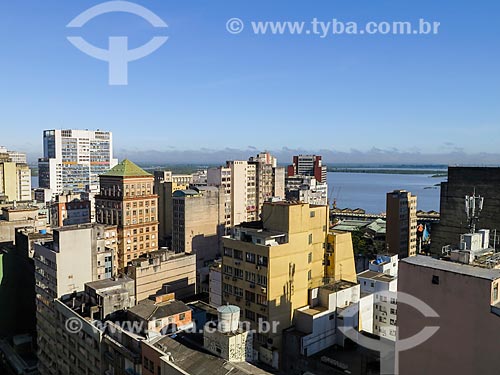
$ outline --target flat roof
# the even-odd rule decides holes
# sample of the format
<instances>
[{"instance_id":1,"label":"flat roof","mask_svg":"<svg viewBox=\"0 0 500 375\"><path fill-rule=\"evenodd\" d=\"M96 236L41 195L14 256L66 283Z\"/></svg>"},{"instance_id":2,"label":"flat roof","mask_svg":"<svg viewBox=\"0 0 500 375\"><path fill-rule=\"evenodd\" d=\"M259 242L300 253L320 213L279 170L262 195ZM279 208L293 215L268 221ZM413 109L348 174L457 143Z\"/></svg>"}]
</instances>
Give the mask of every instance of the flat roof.
<instances>
[{"instance_id":1,"label":"flat roof","mask_svg":"<svg viewBox=\"0 0 500 375\"><path fill-rule=\"evenodd\" d=\"M378 281L390 282L396 279L396 277L382 273L368 270L363 272L362 272L357 275L358 277L365 278Z\"/></svg>"},{"instance_id":2,"label":"flat roof","mask_svg":"<svg viewBox=\"0 0 500 375\"><path fill-rule=\"evenodd\" d=\"M413 265L449 272L455 273L488 280L495 280L500 278L500 269L489 269L481 267L462 264L421 255L410 257L401 260L401 262Z\"/></svg>"}]
</instances>

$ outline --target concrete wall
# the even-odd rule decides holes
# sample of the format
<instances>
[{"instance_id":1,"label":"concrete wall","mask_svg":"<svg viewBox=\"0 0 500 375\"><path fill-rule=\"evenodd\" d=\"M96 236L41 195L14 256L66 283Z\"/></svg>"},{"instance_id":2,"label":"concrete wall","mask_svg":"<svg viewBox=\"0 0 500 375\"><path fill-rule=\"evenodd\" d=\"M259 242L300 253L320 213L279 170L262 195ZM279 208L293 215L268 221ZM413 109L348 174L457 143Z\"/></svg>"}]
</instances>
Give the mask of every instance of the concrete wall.
<instances>
[{"instance_id":1,"label":"concrete wall","mask_svg":"<svg viewBox=\"0 0 500 375\"><path fill-rule=\"evenodd\" d=\"M460 234L467 232L467 219L465 213L465 195L471 195L476 188L476 194L481 195L484 199L484 208L481 214L479 227L487 229L496 229L500 230L500 197L500 168L474 167L448 167L448 181L441 184L441 189L440 212L441 216L439 225L433 225L431 251L435 254L440 254L443 246L451 244L458 244Z\"/></svg>"},{"instance_id":2,"label":"concrete wall","mask_svg":"<svg viewBox=\"0 0 500 375\"><path fill-rule=\"evenodd\" d=\"M436 374L498 374L500 366L499 346L500 318L491 312L491 280L469 276L460 273L441 270L400 262L399 269L399 290L417 297L436 311L440 317L436 319L426 318L412 307L404 304L398 304L398 317L399 337L404 339L412 336L427 326L440 326L439 331L422 345L400 353L400 373L405 375ZM433 276L439 277L439 285L432 284Z\"/></svg>"}]
</instances>

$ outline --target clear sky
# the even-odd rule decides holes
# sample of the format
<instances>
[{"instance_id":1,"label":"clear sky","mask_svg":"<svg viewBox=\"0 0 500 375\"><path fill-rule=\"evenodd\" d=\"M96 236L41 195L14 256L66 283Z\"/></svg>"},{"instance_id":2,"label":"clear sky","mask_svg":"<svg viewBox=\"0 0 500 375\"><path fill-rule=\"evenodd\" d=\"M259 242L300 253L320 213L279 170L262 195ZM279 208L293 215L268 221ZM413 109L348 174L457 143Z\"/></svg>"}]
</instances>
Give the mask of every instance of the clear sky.
<instances>
[{"instance_id":1,"label":"clear sky","mask_svg":"<svg viewBox=\"0 0 500 375\"><path fill-rule=\"evenodd\" d=\"M118 13L101 15L77 31L65 27L76 15L101 1L67 0L18 0L0 2L0 144L30 152L40 152L42 130L49 128L98 128L114 131L117 150L183 150L237 148L280 149L284 147L305 149L368 150L374 148L432 153L460 151L497 153L500 136L500 2L496 0L481 1L447 0L336 0L308 1L254 0L208 1L139 0L135 2L152 10L168 24L168 30L155 29L136 15ZM370 21L411 21L417 23L420 18L441 23L439 35L330 36L322 39L314 35L254 35L248 23L252 21L309 21L315 17L326 22L332 19L362 23ZM106 48L109 35L128 36L133 47L140 46L156 35L168 35L169 41L151 56L129 64L129 86L109 86L107 64L81 53L65 39L71 35L81 35L93 44ZM234 16L248 24L240 35L232 35L226 31L226 21Z\"/></svg>"}]
</instances>

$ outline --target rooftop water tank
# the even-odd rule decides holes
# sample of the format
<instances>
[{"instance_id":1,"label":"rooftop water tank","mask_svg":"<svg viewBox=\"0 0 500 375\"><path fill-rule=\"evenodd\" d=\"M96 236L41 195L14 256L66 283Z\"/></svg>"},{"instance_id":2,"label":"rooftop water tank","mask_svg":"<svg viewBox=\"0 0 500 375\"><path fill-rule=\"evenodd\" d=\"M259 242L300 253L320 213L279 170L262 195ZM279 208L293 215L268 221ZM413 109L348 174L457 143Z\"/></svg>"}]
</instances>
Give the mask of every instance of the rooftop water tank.
<instances>
[{"instance_id":1,"label":"rooftop water tank","mask_svg":"<svg viewBox=\"0 0 500 375\"><path fill-rule=\"evenodd\" d=\"M221 306L217 309L218 313L219 327L219 331L225 333L238 331L239 326L240 312L240 308L236 306L232 305L228 305L224 306Z\"/></svg>"}]
</instances>

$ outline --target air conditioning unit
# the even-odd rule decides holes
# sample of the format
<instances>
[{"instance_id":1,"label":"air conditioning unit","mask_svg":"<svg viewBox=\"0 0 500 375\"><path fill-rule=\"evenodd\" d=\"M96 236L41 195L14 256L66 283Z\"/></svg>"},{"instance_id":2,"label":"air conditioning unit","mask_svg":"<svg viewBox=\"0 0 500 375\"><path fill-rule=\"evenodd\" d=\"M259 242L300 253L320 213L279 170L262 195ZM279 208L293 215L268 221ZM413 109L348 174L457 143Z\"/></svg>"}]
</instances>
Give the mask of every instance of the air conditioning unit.
<instances>
[{"instance_id":1,"label":"air conditioning unit","mask_svg":"<svg viewBox=\"0 0 500 375\"><path fill-rule=\"evenodd\" d=\"M225 278L227 280L231 279L229 278L231 277L226 275Z\"/></svg>"},{"instance_id":2,"label":"air conditioning unit","mask_svg":"<svg viewBox=\"0 0 500 375\"><path fill-rule=\"evenodd\" d=\"M237 281L237 278L235 277L234 276L232 280L234 281Z\"/></svg>"},{"instance_id":3,"label":"air conditioning unit","mask_svg":"<svg viewBox=\"0 0 500 375\"><path fill-rule=\"evenodd\" d=\"M262 286L261 291L262 293L266 294L267 292L267 288L263 287Z\"/></svg>"},{"instance_id":4,"label":"air conditioning unit","mask_svg":"<svg viewBox=\"0 0 500 375\"><path fill-rule=\"evenodd\" d=\"M250 284L250 288L254 289L255 288L255 284L251 283L253 284Z\"/></svg>"},{"instance_id":5,"label":"air conditioning unit","mask_svg":"<svg viewBox=\"0 0 500 375\"><path fill-rule=\"evenodd\" d=\"M256 266L257 271L258 270L261 270L261 266Z\"/></svg>"},{"instance_id":6,"label":"air conditioning unit","mask_svg":"<svg viewBox=\"0 0 500 375\"><path fill-rule=\"evenodd\" d=\"M239 261L235 261L234 263L235 265L239 265L242 263Z\"/></svg>"}]
</instances>

